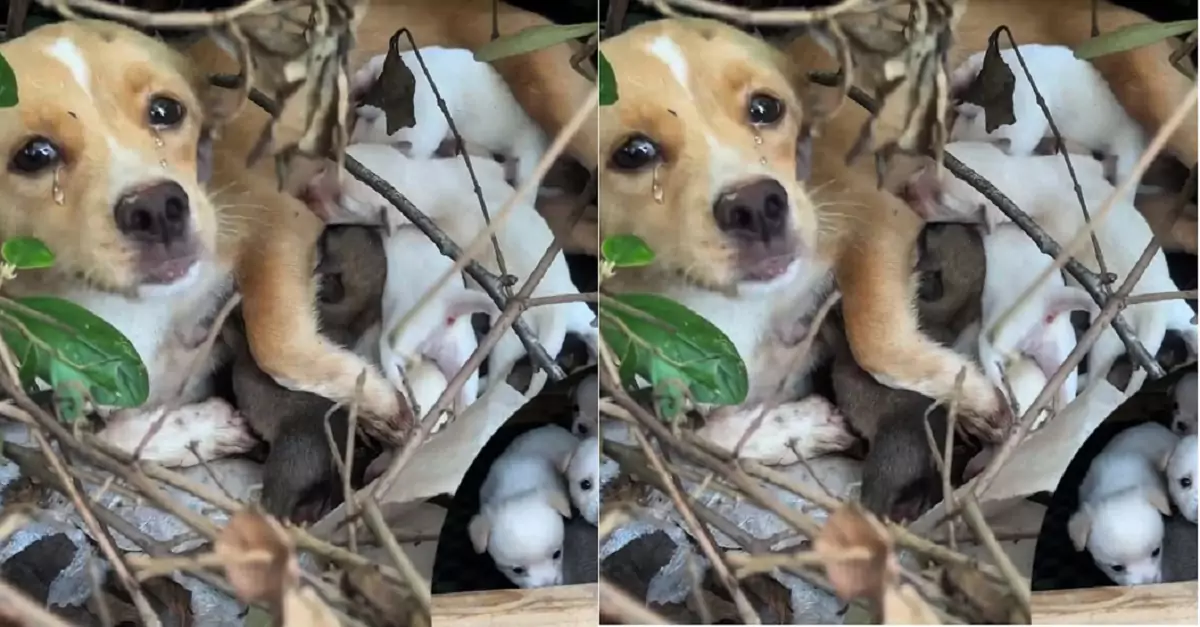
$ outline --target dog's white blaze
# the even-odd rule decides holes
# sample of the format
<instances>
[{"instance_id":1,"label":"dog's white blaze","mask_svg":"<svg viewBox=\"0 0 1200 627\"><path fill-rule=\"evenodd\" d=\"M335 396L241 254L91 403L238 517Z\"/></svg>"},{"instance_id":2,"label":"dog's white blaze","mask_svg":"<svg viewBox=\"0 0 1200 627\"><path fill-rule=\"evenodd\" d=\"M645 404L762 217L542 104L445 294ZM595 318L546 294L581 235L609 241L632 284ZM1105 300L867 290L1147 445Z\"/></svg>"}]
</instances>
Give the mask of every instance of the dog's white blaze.
<instances>
[{"instance_id":1,"label":"dog's white blaze","mask_svg":"<svg viewBox=\"0 0 1200 627\"><path fill-rule=\"evenodd\" d=\"M91 98L92 94L90 88L91 73L90 68L79 48L71 40L64 38L58 38L47 50L48 54L62 63L70 72L83 91Z\"/></svg>"},{"instance_id":2,"label":"dog's white blaze","mask_svg":"<svg viewBox=\"0 0 1200 627\"><path fill-rule=\"evenodd\" d=\"M667 65L677 82L687 90L689 90L688 64L682 51L674 41L665 35L658 37L651 42L648 47L649 52Z\"/></svg>"}]
</instances>

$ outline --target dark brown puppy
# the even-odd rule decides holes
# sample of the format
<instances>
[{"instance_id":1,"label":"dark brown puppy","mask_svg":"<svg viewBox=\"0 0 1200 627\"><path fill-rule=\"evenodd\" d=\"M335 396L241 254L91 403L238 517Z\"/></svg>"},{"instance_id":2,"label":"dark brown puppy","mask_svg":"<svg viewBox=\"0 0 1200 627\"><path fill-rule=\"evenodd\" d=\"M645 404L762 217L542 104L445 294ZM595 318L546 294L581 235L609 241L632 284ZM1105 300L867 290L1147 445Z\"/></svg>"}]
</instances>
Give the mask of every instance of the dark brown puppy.
<instances>
[{"instance_id":1,"label":"dark brown puppy","mask_svg":"<svg viewBox=\"0 0 1200 627\"><path fill-rule=\"evenodd\" d=\"M269 513L281 518L311 521L336 504L334 499L341 495L340 483L324 426L324 417L335 405L329 399L313 394L289 390L279 385L259 368L249 351L238 320L225 327L225 340L234 349L233 388L238 407L253 429L271 446L263 471L262 503ZM372 227L354 226L330 226L319 240L320 261L315 271L320 282L318 310L322 333L342 346L351 347L370 326L381 319L381 304L386 272L386 263L380 233ZM329 416L330 427L339 450L344 450L347 439L348 411L340 408Z\"/></svg>"},{"instance_id":2,"label":"dark brown puppy","mask_svg":"<svg viewBox=\"0 0 1200 627\"><path fill-rule=\"evenodd\" d=\"M932 432L939 443L944 441L947 418L945 408L930 410L932 399L910 391L892 388L879 383L855 363L843 334L834 331L828 335L833 349L832 382L837 405L852 427L871 444L863 465L861 498L865 506L875 513L898 520L913 520L935 503L941 490L939 478L923 425L927 413ZM931 337L944 344L952 344L964 329L979 319L984 275L986 266L981 237L976 227L962 224L932 224L925 227L919 239L918 259L913 270L919 282L917 304L922 329ZM955 454L955 461L965 463L967 456Z\"/></svg>"}]
</instances>

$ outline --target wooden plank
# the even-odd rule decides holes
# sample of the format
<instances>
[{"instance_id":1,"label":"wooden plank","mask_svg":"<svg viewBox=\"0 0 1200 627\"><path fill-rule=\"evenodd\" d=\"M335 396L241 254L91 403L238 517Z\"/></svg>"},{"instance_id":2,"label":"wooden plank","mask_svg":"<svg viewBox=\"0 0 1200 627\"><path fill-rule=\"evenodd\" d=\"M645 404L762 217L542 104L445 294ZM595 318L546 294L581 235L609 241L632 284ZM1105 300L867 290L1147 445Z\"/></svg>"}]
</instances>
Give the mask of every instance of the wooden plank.
<instances>
[{"instance_id":1,"label":"wooden plank","mask_svg":"<svg viewBox=\"0 0 1200 627\"><path fill-rule=\"evenodd\" d=\"M1197 625L1197 581L1186 582L1129 587L1104 587L1084 589L1036 592L1032 596L1033 624L1180 624Z\"/></svg>"},{"instance_id":2,"label":"wooden plank","mask_svg":"<svg viewBox=\"0 0 1200 627\"><path fill-rule=\"evenodd\" d=\"M595 627L598 623L598 589L596 584L577 585L523 590L505 590L437 595L433 597L432 622L435 627Z\"/></svg>"}]
</instances>

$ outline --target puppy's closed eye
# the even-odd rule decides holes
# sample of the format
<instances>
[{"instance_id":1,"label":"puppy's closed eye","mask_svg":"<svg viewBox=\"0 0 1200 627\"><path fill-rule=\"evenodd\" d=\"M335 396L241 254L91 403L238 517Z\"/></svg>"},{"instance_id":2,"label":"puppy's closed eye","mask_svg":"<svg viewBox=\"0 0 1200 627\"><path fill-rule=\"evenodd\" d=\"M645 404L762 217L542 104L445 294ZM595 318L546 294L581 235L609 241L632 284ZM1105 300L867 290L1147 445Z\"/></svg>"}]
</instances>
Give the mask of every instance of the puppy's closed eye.
<instances>
[{"instance_id":1,"label":"puppy's closed eye","mask_svg":"<svg viewBox=\"0 0 1200 627\"><path fill-rule=\"evenodd\" d=\"M526 568L521 566L516 566L511 569L515 575L524 575L526 572Z\"/></svg>"},{"instance_id":2,"label":"puppy's closed eye","mask_svg":"<svg viewBox=\"0 0 1200 627\"><path fill-rule=\"evenodd\" d=\"M1113 571L1118 573L1123 572L1124 572L1125 568L1123 564L1114 564L1110 566Z\"/></svg>"},{"instance_id":3,"label":"puppy's closed eye","mask_svg":"<svg viewBox=\"0 0 1200 627\"><path fill-rule=\"evenodd\" d=\"M60 163L62 159L61 149L52 141L44 137L38 136L27 140L10 160L9 167L10 171L25 174L35 174L53 165Z\"/></svg>"},{"instance_id":4,"label":"puppy's closed eye","mask_svg":"<svg viewBox=\"0 0 1200 627\"><path fill-rule=\"evenodd\" d=\"M557 549L553 554L551 558L556 560L561 558L562 553L561 549Z\"/></svg>"}]
</instances>

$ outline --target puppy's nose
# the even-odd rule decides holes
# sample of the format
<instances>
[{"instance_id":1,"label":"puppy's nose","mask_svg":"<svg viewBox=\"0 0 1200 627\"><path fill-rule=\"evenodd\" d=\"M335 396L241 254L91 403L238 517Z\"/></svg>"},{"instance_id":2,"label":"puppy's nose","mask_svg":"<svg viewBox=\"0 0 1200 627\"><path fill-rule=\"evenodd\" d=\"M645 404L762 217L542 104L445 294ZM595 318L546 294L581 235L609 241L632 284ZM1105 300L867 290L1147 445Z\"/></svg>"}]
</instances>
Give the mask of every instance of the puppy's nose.
<instances>
[{"instance_id":1,"label":"puppy's nose","mask_svg":"<svg viewBox=\"0 0 1200 627\"><path fill-rule=\"evenodd\" d=\"M136 240L151 243L161 243L168 246L187 238L190 214L188 195L180 185L174 182L161 182L129 193L119 199L114 210L117 227L124 234Z\"/></svg>"},{"instance_id":2,"label":"puppy's nose","mask_svg":"<svg viewBox=\"0 0 1200 627\"><path fill-rule=\"evenodd\" d=\"M719 229L727 234L748 239L760 239L765 243L773 239L784 236L788 220L788 199L787 192L779 182L773 179L762 179L731 188L720 194L713 206L714 216Z\"/></svg>"}]
</instances>

